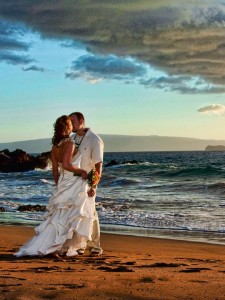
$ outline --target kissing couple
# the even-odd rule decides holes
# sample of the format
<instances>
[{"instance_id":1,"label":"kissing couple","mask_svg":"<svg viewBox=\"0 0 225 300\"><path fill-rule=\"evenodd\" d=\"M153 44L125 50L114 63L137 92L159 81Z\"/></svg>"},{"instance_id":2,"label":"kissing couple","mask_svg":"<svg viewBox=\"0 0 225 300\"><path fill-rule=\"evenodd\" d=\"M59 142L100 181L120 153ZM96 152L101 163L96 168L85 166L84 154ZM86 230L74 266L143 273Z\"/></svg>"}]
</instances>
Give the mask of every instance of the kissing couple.
<instances>
[{"instance_id":1,"label":"kissing couple","mask_svg":"<svg viewBox=\"0 0 225 300\"><path fill-rule=\"evenodd\" d=\"M54 135L52 139L52 171L55 184L55 188L49 200L43 222L35 228L35 233L34 237L23 245L15 255L16 257L27 256L44 256L50 254L55 257L65 256L70 257L84 254L86 249L90 251L90 255L95 256L101 255L103 251L100 245L100 229L98 217L95 204L97 186L101 178L103 159L103 152L104 144L101 138L90 129L85 127L85 119L82 113L78 112L73 112L69 116L65 115L58 118L54 124Z\"/></svg>"}]
</instances>

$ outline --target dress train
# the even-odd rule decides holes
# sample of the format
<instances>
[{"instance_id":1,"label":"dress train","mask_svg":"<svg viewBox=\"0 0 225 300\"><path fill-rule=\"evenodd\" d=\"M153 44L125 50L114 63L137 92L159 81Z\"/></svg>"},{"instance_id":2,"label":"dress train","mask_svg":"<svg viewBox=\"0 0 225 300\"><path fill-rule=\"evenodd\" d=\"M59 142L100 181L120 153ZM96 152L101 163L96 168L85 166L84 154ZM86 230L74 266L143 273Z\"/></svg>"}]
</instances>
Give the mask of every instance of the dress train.
<instances>
[{"instance_id":1,"label":"dress train","mask_svg":"<svg viewBox=\"0 0 225 300\"><path fill-rule=\"evenodd\" d=\"M88 189L87 181L78 176L74 176L72 172L67 171L63 169L61 164L59 164L60 170L60 175L58 184L50 198L47 208L47 212L44 217L44 221L40 225L35 228L36 235L30 240L22 246L15 256L43 256L52 253L66 253L67 256L73 256L78 254L76 250L85 247L87 241L91 239L93 224L94 219L95 221L95 207L94 198L88 197L87 193ZM73 159L73 165L80 167L81 155L78 153Z\"/></svg>"}]
</instances>

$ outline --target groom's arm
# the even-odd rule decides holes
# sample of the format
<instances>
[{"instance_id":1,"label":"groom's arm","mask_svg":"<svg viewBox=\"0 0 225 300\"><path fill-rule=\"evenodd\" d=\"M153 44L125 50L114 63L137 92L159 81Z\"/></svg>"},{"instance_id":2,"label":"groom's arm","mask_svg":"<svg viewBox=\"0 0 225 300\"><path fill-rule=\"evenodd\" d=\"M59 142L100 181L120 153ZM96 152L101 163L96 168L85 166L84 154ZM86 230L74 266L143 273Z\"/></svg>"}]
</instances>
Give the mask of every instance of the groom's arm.
<instances>
[{"instance_id":1,"label":"groom's arm","mask_svg":"<svg viewBox=\"0 0 225 300\"><path fill-rule=\"evenodd\" d=\"M99 162L95 164L95 168L98 173L101 179L102 169L102 164L104 163L101 162Z\"/></svg>"},{"instance_id":2,"label":"groom's arm","mask_svg":"<svg viewBox=\"0 0 225 300\"><path fill-rule=\"evenodd\" d=\"M104 142L98 137L95 141L93 145L92 153L91 155L91 159L93 163L95 166L95 168L101 178L102 171L103 159Z\"/></svg>"},{"instance_id":3,"label":"groom's arm","mask_svg":"<svg viewBox=\"0 0 225 300\"><path fill-rule=\"evenodd\" d=\"M95 170L98 172L99 176L99 180L98 184L100 182L102 171L102 165L103 163L101 162L99 162L95 164ZM97 184L96 186L92 186L88 191L88 195L89 197L93 197L96 193Z\"/></svg>"}]
</instances>

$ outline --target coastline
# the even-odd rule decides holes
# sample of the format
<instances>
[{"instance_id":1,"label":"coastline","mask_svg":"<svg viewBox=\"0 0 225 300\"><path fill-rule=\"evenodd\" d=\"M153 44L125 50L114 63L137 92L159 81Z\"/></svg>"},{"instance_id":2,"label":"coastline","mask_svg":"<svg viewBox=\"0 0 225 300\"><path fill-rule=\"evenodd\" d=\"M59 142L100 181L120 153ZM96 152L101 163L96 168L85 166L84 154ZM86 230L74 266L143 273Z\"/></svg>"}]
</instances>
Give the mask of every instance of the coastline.
<instances>
[{"instance_id":1,"label":"coastline","mask_svg":"<svg viewBox=\"0 0 225 300\"><path fill-rule=\"evenodd\" d=\"M177 230L173 230L158 228L147 228L118 224L100 224L100 229L102 233L109 234L124 236L144 237L151 238L155 238L173 240L179 241L194 242L205 243L210 244L221 245L225 246L225 232L211 232L199 231ZM34 228L40 224L41 218L39 221L35 220L30 224L26 222L24 223L18 223L10 221L4 223L4 222L0 223L0 226L14 226L23 227ZM8 213L4 213L5 216Z\"/></svg>"},{"instance_id":2,"label":"coastline","mask_svg":"<svg viewBox=\"0 0 225 300\"><path fill-rule=\"evenodd\" d=\"M133 299L224 299L225 293L224 279L225 275L225 246L206 243L157 238L101 233L101 243L104 250L102 257L90 257L87 251L84 256L63 260L47 257L40 258L36 257L30 258L26 257L18 258L14 257L13 253L34 234L33 227L15 226L8 226L0 225L1 246L1 267L0 282L1 294L0 299L95 299Z\"/></svg>"},{"instance_id":3,"label":"coastline","mask_svg":"<svg viewBox=\"0 0 225 300\"><path fill-rule=\"evenodd\" d=\"M173 230L158 228L145 228L133 226L125 225L100 224L101 228L101 232L112 234L121 235L125 235L137 237L142 237L155 238L172 240L192 242L206 243L210 244L221 245L225 245L225 233L223 232L219 233L219 232L192 231L184 230Z\"/></svg>"}]
</instances>

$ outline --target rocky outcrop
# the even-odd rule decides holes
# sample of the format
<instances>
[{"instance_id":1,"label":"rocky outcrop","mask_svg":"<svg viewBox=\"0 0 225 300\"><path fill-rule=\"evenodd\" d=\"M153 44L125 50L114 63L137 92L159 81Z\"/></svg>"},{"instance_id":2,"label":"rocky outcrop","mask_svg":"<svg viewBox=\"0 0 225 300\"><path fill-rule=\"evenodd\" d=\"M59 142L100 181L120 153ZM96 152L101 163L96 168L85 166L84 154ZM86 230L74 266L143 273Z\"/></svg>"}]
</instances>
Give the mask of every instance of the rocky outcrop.
<instances>
[{"instance_id":1,"label":"rocky outcrop","mask_svg":"<svg viewBox=\"0 0 225 300\"><path fill-rule=\"evenodd\" d=\"M223 145L218 145L214 146L208 145L205 149L205 151L225 151L225 146Z\"/></svg>"},{"instance_id":2,"label":"rocky outcrop","mask_svg":"<svg viewBox=\"0 0 225 300\"><path fill-rule=\"evenodd\" d=\"M44 205L38 205L40 204L34 205L30 205L30 204L28 205L22 205L18 206L17 210L21 212L45 212L46 210L46 206ZM4 207L0 207L0 212L7 212L7 211Z\"/></svg>"},{"instance_id":3,"label":"rocky outcrop","mask_svg":"<svg viewBox=\"0 0 225 300\"><path fill-rule=\"evenodd\" d=\"M35 157L35 156L30 155L24 151L20 149L16 149L15 151L11 152L7 149L6 149L0 152L0 172L20 172L29 171L33 170L37 168L45 169L51 162L51 152L45 152Z\"/></svg>"},{"instance_id":4,"label":"rocky outcrop","mask_svg":"<svg viewBox=\"0 0 225 300\"><path fill-rule=\"evenodd\" d=\"M36 157L36 167L34 168L37 168L44 169L50 166L51 166L52 162L51 157L51 151L47 151L49 152L44 152Z\"/></svg>"},{"instance_id":5,"label":"rocky outcrop","mask_svg":"<svg viewBox=\"0 0 225 300\"><path fill-rule=\"evenodd\" d=\"M45 205L41 205L37 204L38 205L22 205L17 208L17 210L21 212L26 211L34 212L39 211L45 212L44 211L46 210L46 206Z\"/></svg>"},{"instance_id":6,"label":"rocky outcrop","mask_svg":"<svg viewBox=\"0 0 225 300\"><path fill-rule=\"evenodd\" d=\"M106 165L104 166L108 167L117 165L130 164L138 164L139 162L135 160L127 161L118 162L115 160L111 160L110 162L106 163Z\"/></svg>"}]
</instances>

